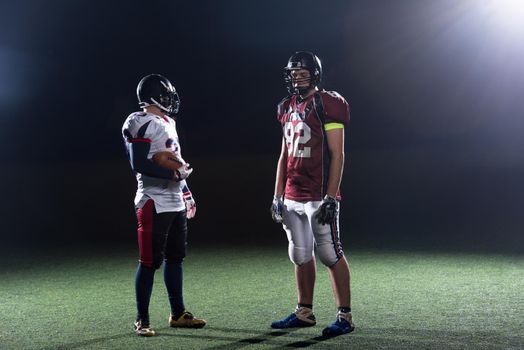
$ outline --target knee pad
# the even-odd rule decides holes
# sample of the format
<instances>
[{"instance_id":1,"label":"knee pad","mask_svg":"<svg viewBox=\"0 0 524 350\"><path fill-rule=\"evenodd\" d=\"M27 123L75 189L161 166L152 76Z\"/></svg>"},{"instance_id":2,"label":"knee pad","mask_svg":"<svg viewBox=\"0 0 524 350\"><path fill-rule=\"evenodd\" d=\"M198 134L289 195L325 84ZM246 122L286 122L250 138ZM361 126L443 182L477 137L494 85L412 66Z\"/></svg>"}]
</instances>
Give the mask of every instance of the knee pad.
<instances>
[{"instance_id":1,"label":"knee pad","mask_svg":"<svg viewBox=\"0 0 524 350\"><path fill-rule=\"evenodd\" d=\"M187 249L186 251L187 245L187 243L184 243L180 242L177 244L173 244L169 245L165 248L164 255L164 256L166 263L182 263L186 255Z\"/></svg>"},{"instance_id":2,"label":"knee pad","mask_svg":"<svg viewBox=\"0 0 524 350\"><path fill-rule=\"evenodd\" d=\"M290 260L296 265L302 265L310 261L313 257L312 250L301 247L296 246L291 242L290 241L288 251Z\"/></svg>"},{"instance_id":3,"label":"knee pad","mask_svg":"<svg viewBox=\"0 0 524 350\"><path fill-rule=\"evenodd\" d=\"M175 264L182 263L185 257L185 255L176 255L174 256L170 256L165 258L165 260L166 264Z\"/></svg>"},{"instance_id":4,"label":"knee pad","mask_svg":"<svg viewBox=\"0 0 524 350\"><path fill-rule=\"evenodd\" d=\"M327 244L317 245L316 252L320 260L325 266L330 267L334 265L343 257L343 253L342 248L339 244L334 244L330 243L332 244Z\"/></svg>"},{"instance_id":5,"label":"knee pad","mask_svg":"<svg viewBox=\"0 0 524 350\"><path fill-rule=\"evenodd\" d=\"M155 269L152 265L147 263L141 262L139 262L140 268L145 271L154 271Z\"/></svg>"},{"instance_id":6,"label":"knee pad","mask_svg":"<svg viewBox=\"0 0 524 350\"><path fill-rule=\"evenodd\" d=\"M155 270L158 270L160 267L162 263L162 260L158 261L154 260L156 261L139 261L139 263L142 267L143 268Z\"/></svg>"},{"instance_id":7,"label":"knee pad","mask_svg":"<svg viewBox=\"0 0 524 350\"><path fill-rule=\"evenodd\" d=\"M156 270L159 269L162 264L163 259L160 255L160 257L155 257L152 259L139 259L139 264L144 267L147 268Z\"/></svg>"},{"instance_id":8,"label":"knee pad","mask_svg":"<svg viewBox=\"0 0 524 350\"><path fill-rule=\"evenodd\" d=\"M158 270L162 264L163 260L162 258L155 258L152 263L151 268L156 269L154 270Z\"/></svg>"}]
</instances>

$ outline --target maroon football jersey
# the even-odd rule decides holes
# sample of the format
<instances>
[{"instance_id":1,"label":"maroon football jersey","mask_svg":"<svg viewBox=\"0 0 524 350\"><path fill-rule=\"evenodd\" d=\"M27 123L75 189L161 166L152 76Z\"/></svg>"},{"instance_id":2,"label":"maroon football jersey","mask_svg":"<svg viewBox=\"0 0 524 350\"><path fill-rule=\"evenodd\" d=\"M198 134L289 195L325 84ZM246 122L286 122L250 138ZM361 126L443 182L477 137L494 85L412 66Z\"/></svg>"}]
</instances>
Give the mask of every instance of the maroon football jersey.
<instances>
[{"instance_id":1,"label":"maroon football jersey","mask_svg":"<svg viewBox=\"0 0 524 350\"><path fill-rule=\"evenodd\" d=\"M324 113L322 119L316 112L313 95L301 101L294 95L284 100L278 105L277 118L281 124L287 149L287 166L286 171L285 198L298 201L318 201L325 197L329 175L330 158L323 124L335 122L347 125L349 121L349 105L341 95L333 91L319 91Z\"/></svg>"}]
</instances>

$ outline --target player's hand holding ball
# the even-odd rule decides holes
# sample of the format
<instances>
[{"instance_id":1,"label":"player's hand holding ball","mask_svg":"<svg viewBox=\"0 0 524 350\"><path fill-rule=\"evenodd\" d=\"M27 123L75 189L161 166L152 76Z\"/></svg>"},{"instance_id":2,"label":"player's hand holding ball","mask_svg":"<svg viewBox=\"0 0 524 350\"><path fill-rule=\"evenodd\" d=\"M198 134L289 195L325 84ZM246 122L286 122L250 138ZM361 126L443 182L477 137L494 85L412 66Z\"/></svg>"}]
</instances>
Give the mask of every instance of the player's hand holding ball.
<instances>
[{"instance_id":1,"label":"player's hand holding ball","mask_svg":"<svg viewBox=\"0 0 524 350\"><path fill-rule=\"evenodd\" d=\"M175 170L175 175L174 180L176 181L180 181L187 178L193 171L193 168L190 167L189 163L185 163L184 165L177 170Z\"/></svg>"},{"instance_id":2,"label":"player's hand holding ball","mask_svg":"<svg viewBox=\"0 0 524 350\"><path fill-rule=\"evenodd\" d=\"M153 157L153 162L160 166L174 171L175 174L173 180L176 181L180 181L187 178L193 171L193 168L190 167L190 164L185 162L182 158L178 157L175 153L169 151L165 151L156 153Z\"/></svg>"},{"instance_id":3,"label":"player's hand holding ball","mask_svg":"<svg viewBox=\"0 0 524 350\"><path fill-rule=\"evenodd\" d=\"M338 209L338 205L337 200L333 197L326 195L323 200L321 205L315 217L320 224L324 225L333 223L337 214Z\"/></svg>"}]
</instances>

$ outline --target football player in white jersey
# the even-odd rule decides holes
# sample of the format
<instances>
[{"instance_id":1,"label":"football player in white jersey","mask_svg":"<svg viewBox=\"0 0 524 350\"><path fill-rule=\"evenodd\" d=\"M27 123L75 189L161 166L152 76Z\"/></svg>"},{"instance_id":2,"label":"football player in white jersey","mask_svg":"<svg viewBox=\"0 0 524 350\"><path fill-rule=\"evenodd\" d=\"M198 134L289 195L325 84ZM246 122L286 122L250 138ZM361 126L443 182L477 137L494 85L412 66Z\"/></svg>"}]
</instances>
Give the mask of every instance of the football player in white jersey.
<instances>
[{"instance_id":1,"label":"football player in white jersey","mask_svg":"<svg viewBox=\"0 0 524 350\"><path fill-rule=\"evenodd\" d=\"M143 78L139 83L137 89L139 104L143 111L133 113L128 116L122 127L122 132L130 163L137 179L137 190L134 202L138 223L139 263L135 277L137 313L134 329L138 336L155 336L155 331L150 327L149 316L149 305L155 272L164 263L164 279L168 294L171 310L169 325L175 327L201 328L206 324L205 320L198 319L185 309L183 298L183 260L186 254L187 220L195 216L196 205L185 179L194 171L182 158L181 151L174 118L179 109L180 101L178 94L169 80L159 74L152 74Z\"/></svg>"}]
</instances>

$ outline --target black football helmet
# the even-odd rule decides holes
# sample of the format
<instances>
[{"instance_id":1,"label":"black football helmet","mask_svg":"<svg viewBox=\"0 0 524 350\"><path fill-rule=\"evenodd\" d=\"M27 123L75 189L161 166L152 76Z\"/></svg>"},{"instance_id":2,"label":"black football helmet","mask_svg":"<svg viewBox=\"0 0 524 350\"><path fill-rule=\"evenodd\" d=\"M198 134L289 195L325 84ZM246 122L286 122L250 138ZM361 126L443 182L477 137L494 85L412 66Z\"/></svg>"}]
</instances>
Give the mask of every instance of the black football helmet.
<instances>
[{"instance_id":1,"label":"black football helmet","mask_svg":"<svg viewBox=\"0 0 524 350\"><path fill-rule=\"evenodd\" d=\"M174 87L168 79L161 75L157 74L150 74L141 79L137 87L137 95L140 107L156 106L170 116L174 116L179 111L180 105L180 98Z\"/></svg>"},{"instance_id":2,"label":"black football helmet","mask_svg":"<svg viewBox=\"0 0 524 350\"><path fill-rule=\"evenodd\" d=\"M317 56L310 52L304 51L298 51L289 58L287 65L284 69L284 79L288 90L290 94L303 94L309 90L312 87L318 86L321 82L322 78L322 68L320 60ZM302 88L300 89L293 87L293 80L291 74L292 70L306 69L310 72L309 84L308 88Z\"/></svg>"}]
</instances>

